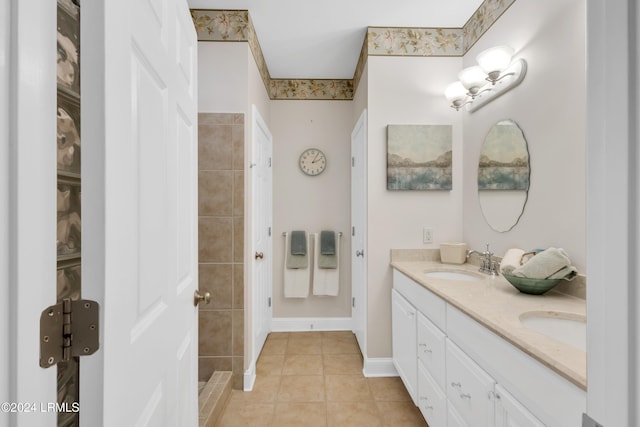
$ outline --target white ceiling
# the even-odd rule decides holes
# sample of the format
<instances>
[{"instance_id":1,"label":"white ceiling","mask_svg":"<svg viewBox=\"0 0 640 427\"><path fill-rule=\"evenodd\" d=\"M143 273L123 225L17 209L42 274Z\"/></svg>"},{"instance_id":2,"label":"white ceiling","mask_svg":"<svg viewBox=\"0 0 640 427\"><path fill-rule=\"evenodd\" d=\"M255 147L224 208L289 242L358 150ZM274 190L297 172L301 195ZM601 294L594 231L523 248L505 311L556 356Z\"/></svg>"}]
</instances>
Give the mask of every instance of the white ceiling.
<instances>
[{"instance_id":1,"label":"white ceiling","mask_svg":"<svg viewBox=\"0 0 640 427\"><path fill-rule=\"evenodd\" d=\"M272 78L297 78L352 79L361 49L367 26L406 27L426 27L461 28L480 5L483 0L193 0L187 0L191 9L212 9L249 10L270 74Z\"/></svg>"}]
</instances>

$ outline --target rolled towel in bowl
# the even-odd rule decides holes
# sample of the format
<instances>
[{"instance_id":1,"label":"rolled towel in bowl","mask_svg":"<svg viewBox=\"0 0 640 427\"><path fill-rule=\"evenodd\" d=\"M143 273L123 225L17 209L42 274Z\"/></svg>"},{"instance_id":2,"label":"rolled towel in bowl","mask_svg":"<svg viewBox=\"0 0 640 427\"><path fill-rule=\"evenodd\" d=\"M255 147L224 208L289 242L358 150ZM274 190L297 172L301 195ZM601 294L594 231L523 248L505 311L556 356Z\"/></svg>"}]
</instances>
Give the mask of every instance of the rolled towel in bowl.
<instances>
[{"instance_id":1,"label":"rolled towel in bowl","mask_svg":"<svg viewBox=\"0 0 640 427\"><path fill-rule=\"evenodd\" d=\"M513 270L512 275L520 277L539 279L561 279L572 280L577 274L577 270L572 265L567 253L561 248L555 248L551 247L539 253L533 257L523 265Z\"/></svg>"},{"instance_id":2,"label":"rolled towel in bowl","mask_svg":"<svg viewBox=\"0 0 640 427\"><path fill-rule=\"evenodd\" d=\"M507 250L500 263L501 270L504 272L506 271L508 275L510 271L512 271L521 266L520 261L521 263L522 256L525 252L524 250L517 248L512 248Z\"/></svg>"}]
</instances>

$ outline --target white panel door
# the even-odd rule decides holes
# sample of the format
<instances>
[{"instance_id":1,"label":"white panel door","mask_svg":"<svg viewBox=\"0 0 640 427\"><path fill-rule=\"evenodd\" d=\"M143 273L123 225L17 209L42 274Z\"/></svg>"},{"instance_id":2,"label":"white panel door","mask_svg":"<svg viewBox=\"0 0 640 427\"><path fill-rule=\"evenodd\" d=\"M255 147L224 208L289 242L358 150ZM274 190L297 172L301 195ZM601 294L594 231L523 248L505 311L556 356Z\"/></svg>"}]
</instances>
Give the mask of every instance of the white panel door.
<instances>
[{"instance_id":1,"label":"white panel door","mask_svg":"<svg viewBox=\"0 0 640 427\"><path fill-rule=\"evenodd\" d=\"M367 231L367 112L365 108L352 131L351 140L352 168L351 173L351 219L352 227L351 231L352 239L351 247L352 251L351 257L352 267L352 309L353 329L362 353L366 360L367 286L367 263L366 259Z\"/></svg>"},{"instance_id":2,"label":"white panel door","mask_svg":"<svg viewBox=\"0 0 640 427\"><path fill-rule=\"evenodd\" d=\"M44 369L39 366L39 314L47 307L56 303L56 35L56 2L37 0L3 0L0 9L0 101L2 117L0 121L0 172L3 182L0 187L0 246L0 289L0 317L0 403L11 405L0 408L0 426L29 427L47 427L56 425L57 413L46 409L48 404L57 402L56 387L56 367Z\"/></svg>"},{"instance_id":3,"label":"white panel door","mask_svg":"<svg viewBox=\"0 0 640 427\"><path fill-rule=\"evenodd\" d=\"M9 149L10 145L9 120L10 105L8 96L1 96L0 101L0 172L0 212L0 235L8 236L10 228L9 221L9 207L10 173ZM6 1L0 3L0 93L7 93L10 87L9 58L10 53L9 46L11 24L10 13L10 2ZM0 244L0 312L9 313L9 288L10 284L9 273L9 258L10 250L9 239L1 239ZM0 378L8 378L10 370L9 345L10 328L9 321L0 323ZM9 402L9 381L0 381L0 402ZM0 413L0 425L8 425L8 413Z\"/></svg>"},{"instance_id":4,"label":"white panel door","mask_svg":"<svg viewBox=\"0 0 640 427\"><path fill-rule=\"evenodd\" d=\"M272 287L272 135L254 104L252 108L252 197L251 219L252 223L252 281L253 299L252 303L253 329L253 349L252 366L256 362L267 336L271 329L272 311L271 307Z\"/></svg>"},{"instance_id":5,"label":"white panel door","mask_svg":"<svg viewBox=\"0 0 640 427\"><path fill-rule=\"evenodd\" d=\"M102 321L100 354L81 362L81 424L96 426L196 426L198 422L197 407L197 309L194 305L194 294L198 281L197 256L197 124L196 36L186 0L105 0L83 3L83 144L83 239L86 243L83 253L83 297L100 301Z\"/></svg>"}]
</instances>

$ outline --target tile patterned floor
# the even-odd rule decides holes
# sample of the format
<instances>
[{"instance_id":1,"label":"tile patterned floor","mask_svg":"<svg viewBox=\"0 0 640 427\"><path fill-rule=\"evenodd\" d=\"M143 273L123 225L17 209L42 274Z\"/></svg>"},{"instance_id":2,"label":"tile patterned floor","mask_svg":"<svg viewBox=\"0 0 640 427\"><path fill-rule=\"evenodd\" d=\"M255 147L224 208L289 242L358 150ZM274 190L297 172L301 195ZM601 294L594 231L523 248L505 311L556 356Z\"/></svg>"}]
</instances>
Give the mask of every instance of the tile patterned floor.
<instances>
[{"instance_id":1,"label":"tile patterned floor","mask_svg":"<svg viewBox=\"0 0 640 427\"><path fill-rule=\"evenodd\" d=\"M350 332L301 332L297 333L273 333L269 335L257 364L257 377L253 392L233 391L228 405L221 417L218 427L360 427L400 427L427 426L419 411L414 405L399 378L365 378L362 374L362 358L354 335Z\"/></svg>"}]
</instances>

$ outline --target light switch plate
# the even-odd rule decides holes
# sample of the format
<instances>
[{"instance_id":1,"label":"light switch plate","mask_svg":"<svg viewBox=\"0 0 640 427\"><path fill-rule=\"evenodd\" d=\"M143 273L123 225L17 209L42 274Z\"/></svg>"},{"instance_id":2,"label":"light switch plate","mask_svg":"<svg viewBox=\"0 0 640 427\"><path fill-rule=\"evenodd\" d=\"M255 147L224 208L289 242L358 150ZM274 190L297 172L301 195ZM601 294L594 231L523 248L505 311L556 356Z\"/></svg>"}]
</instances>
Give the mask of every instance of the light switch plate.
<instances>
[{"instance_id":1,"label":"light switch plate","mask_svg":"<svg viewBox=\"0 0 640 427\"><path fill-rule=\"evenodd\" d=\"M433 229L429 227L424 227L423 230L423 243L433 243Z\"/></svg>"}]
</instances>

